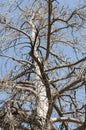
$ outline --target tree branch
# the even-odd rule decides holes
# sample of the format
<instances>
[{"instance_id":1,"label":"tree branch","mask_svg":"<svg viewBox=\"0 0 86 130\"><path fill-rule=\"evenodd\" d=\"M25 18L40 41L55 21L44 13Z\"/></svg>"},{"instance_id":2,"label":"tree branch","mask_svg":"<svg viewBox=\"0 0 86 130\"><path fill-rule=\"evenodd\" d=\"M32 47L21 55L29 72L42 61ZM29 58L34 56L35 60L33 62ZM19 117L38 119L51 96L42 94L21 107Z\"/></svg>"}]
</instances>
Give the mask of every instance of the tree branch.
<instances>
[{"instance_id":1,"label":"tree branch","mask_svg":"<svg viewBox=\"0 0 86 130\"><path fill-rule=\"evenodd\" d=\"M59 117L61 118L51 118L51 122L55 123L56 122L61 122L66 121L76 123L80 124L84 123L80 120L75 118L63 117Z\"/></svg>"},{"instance_id":2,"label":"tree branch","mask_svg":"<svg viewBox=\"0 0 86 130\"><path fill-rule=\"evenodd\" d=\"M48 0L48 28L47 41L47 49L45 61L47 61L49 56L50 43L50 39L51 27L51 19L52 7L52 0Z\"/></svg>"}]
</instances>

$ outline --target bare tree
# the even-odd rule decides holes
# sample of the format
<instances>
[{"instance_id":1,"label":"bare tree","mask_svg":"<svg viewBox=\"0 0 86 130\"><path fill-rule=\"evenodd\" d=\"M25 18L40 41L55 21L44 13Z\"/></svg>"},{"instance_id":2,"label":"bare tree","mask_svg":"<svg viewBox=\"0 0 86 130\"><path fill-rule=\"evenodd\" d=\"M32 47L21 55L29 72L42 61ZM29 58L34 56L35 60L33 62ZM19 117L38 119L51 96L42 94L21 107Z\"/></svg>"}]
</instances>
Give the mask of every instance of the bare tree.
<instances>
[{"instance_id":1,"label":"bare tree","mask_svg":"<svg viewBox=\"0 0 86 130\"><path fill-rule=\"evenodd\" d=\"M63 2L55 0L8 0L0 2L0 63L0 67L1 71L0 76L1 76L0 81L0 129L3 130L81 130L85 130L86 126L86 70L86 14L86 5L84 0L82 3L77 2L77 4L73 6L72 4L68 6L66 2L63 6Z\"/></svg>"}]
</instances>

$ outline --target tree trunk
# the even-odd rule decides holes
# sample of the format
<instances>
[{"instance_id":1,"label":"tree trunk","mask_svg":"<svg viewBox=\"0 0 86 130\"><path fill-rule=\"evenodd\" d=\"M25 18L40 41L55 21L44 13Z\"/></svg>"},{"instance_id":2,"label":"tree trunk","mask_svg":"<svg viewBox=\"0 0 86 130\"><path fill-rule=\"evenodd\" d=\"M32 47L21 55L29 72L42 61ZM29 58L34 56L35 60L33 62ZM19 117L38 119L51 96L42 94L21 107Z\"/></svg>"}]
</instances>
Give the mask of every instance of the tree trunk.
<instances>
[{"instance_id":1,"label":"tree trunk","mask_svg":"<svg viewBox=\"0 0 86 130\"><path fill-rule=\"evenodd\" d=\"M35 60L34 58L35 72L36 73L35 80L35 85L37 93L37 105L36 109L37 107L36 113L37 119L39 123L39 125L37 126L35 126L34 130L44 130L44 127L46 123L46 117L48 109L49 104L48 106L48 100L46 92L46 88L44 84L42 82L40 69L38 64ZM32 21L30 21L32 28L32 39L33 45L35 40L36 34L36 30L34 25ZM34 46L33 54L34 52L33 56L34 55L37 60L38 58L39 63L40 61L40 60L37 50L37 41Z\"/></svg>"}]
</instances>

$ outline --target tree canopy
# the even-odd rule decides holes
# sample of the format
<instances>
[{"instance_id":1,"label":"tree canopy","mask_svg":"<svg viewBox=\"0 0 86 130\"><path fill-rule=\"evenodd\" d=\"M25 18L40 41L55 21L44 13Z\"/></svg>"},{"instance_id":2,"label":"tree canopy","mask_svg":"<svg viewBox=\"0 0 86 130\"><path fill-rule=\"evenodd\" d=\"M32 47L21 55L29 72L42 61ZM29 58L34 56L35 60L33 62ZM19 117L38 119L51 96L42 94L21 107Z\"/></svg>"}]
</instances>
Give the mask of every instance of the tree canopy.
<instances>
[{"instance_id":1,"label":"tree canopy","mask_svg":"<svg viewBox=\"0 0 86 130\"><path fill-rule=\"evenodd\" d=\"M3 0L0 4L0 71L1 69L0 76L0 126L1 130L85 130L86 126L86 64L86 5L84 0L81 2L77 0L77 3L72 0L66 2L63 0L7 0Z\"/></svg>"}]
</instances>

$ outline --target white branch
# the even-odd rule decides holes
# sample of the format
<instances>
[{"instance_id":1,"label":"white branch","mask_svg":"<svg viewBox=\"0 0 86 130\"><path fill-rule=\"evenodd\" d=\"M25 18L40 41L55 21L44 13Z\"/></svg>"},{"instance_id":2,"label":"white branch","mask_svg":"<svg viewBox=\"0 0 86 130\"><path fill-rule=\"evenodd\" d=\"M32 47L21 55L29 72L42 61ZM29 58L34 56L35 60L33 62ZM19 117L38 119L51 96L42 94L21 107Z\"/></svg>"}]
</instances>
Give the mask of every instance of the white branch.
<instances>
[{"instance_id":1,"label":"white branch","mask_svg":"<svg viewBox=\"0 0 86 130\"><path fill-rule=\"evenodd\" d=\"M32 92L33 94L37 96L37 95L36 91L31 88L27 87L23 87L19 85L14 86L18 89L25 90Z\"/></svg>"},{"instance_id":2,"label":"white branch","mask_svg":"<svg viewBox=\"0 0 86 130\"><path fill-rule=\"evenodd\" d=\"M57 122L67 121L70 122L82 124L84 122L80 120L75 118L64 117L60 117L58 118L52 118L51 121L52 122L54 123Z\"/></svg>"}]
</instances>

